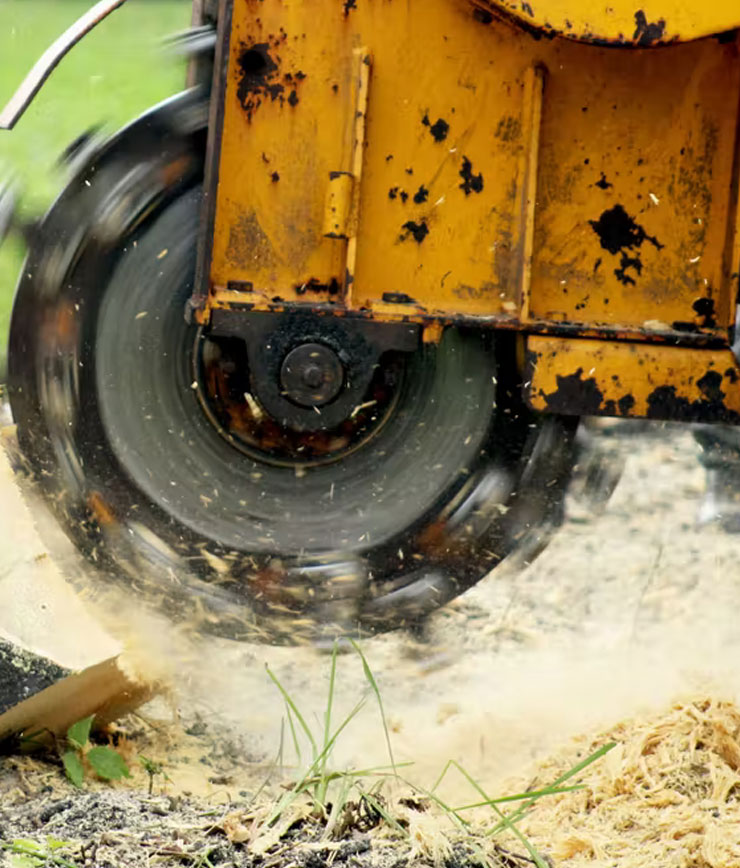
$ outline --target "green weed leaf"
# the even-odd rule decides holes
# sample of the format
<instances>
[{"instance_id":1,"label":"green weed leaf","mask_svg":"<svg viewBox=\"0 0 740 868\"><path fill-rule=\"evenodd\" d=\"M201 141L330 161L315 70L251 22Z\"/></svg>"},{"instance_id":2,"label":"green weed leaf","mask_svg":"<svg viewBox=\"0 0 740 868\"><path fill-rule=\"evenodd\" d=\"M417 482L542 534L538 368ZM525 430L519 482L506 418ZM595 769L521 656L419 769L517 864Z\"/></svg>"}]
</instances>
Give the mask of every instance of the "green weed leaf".
<instances>
[{"instance_id":1,"label":"green weed leaf","mask_svg":"<svg viewBox=\"0 0 740 868\"><path fill-rule=\"evenodd\" d=\"M94 715L79 721L71 726L67 732L67 738L71 745L77 749L82 750L88 742L90 733L94 719Z\"/></svg>"},{"instance_id":2,"label":"green weed leaf","mask_svg":"<svg viewBox=\"0 0 740 868\"><path fill-rule=\"evenodd\" d=\"M46 841L46 845L48 849L52 852L65 848L72 846L73 842L61 840L56 838L52 836L47 836Z\"/></svg>"},{"instance_id":3,"label":"green weed leaf","mask_svg":"<svg viewBox=\"0 0 740 868\"><path fill-rule=\"evenodd\" d=\"M84 768L80 756L76 750L68 750L62 756L62 760L67 778L76 787L82 787L84 776Z\"/></svg>"},{"instance_id":4,"label":"green weed leaf","mask_svg":"<svg viewBox=\"0 0 740 868\"><path fill-rule=\"evenodd\" d=\"M9 854L7 860L1 864L7 864L12 868L43 868L43 866L57 866L57 868L80 868L76 864L59 855L58 851L68 844L48 837L46 846L36 841L29 839L16 839L11 842L3 841L0 837L0 852L4 851Z\"/></svg>"},{"instance_id":5,"label":"green weed leaf","mask_svg":"<svg viewBox=\"0 0 740 868\"><path fill-rule=\"evenodd\" d=\"M38 842L31 839L14 839L12 843L12 848L21 851L28 855L38 855L42 857L44 856L44 847Z\"/></svg>"},{"instance_id":6,"label":"green weed leaf","mask_svg":"<svg viewBox=\"0 0 740 868\"><path fill-rule=\"evenodd\" d=\"M97 775L105 780L119 780L124 777L129 778L131 775L127 765L121 755L111 748L106 746L99 746L91 749L87 754L87 758L91 766Z\"/></svg>"},{"instance_id":7,"label":"green weed leaf","mask_svg":"<svg viewBox=\"0 0 740 868\"><path fill-rule=\"evenodd\" d=\"M9 858L9 862L10 868L38 868L43 864L44 858L43 856L33 856L25 854L12 854Z\"/></svg>"}]
</instances>

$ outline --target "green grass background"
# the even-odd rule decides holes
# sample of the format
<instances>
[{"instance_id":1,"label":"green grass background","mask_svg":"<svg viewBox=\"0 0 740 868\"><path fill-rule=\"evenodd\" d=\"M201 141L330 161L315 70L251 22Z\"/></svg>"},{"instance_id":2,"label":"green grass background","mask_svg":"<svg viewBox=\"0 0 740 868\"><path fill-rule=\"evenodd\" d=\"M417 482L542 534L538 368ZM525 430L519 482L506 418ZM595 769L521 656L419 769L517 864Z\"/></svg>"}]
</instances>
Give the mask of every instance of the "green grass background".
<instances>
[{"instance_id":1,"label":"green grass background","mask_svg":"<svg viewBox=\"0 0 740 868\"><path fill-rule=\"evenodd\" d=\"M184 64L164 55L159 46L163 37L188 27L191 11L190 0L129 0L70 52L53 74L13 131L0 131L0 181L11 174L20 179L22 189L21 212L25 215L38 215L46 209L64 181L55 163L62 150L87 128L102 123L110 132L156 103L183 88ZM38 57L77 18L93 5L94 0L0 0L0 102L4 105ZM25 251L21 243L11 236L0 249L0 373L5 369L7 336L14 289Z\"/></svg>"}]
</instances>

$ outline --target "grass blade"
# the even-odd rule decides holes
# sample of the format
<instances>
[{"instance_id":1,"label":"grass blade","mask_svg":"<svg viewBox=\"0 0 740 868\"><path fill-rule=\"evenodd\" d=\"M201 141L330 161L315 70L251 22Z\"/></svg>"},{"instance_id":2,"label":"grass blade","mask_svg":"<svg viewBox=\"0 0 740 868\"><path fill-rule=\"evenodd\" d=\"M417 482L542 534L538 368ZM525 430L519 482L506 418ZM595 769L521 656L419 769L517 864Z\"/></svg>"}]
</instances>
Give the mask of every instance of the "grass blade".
<instances>
[{"instance_id":1,"label":"grass blade","mask_svg":"<svg viewBox=\"0 0 740 868\"><path fill-rule=\"evenodd\" d=\"M493 798L488 800L465 805L455 808L456 811L460 811L499 804L518 801L523 801L529 799L536 800L545 796L554 795L582 790L586 787L583 785L575 785L567 787L555 788L549 786L540 790Z\"/></svg>"},{"instance_id":2,"label":"grass blade","mask_svg":"<svg viewBox=\"0 0 740 868\"><path fill-rule=\"evenodd\" d=\"M464 767L454 760L449 760L437 783L437 786L451 766L456 768L482 797L485 803L491 807L500 819L500 825L512 832L526 849L537 868L549 868L548 864L522 832L518 829L513 820L505 815L483 789L477 781L470 775Z\"/></svg>"},{"instance_id":3,"label":"grass blade","mask_svg":"<svg viewBox=\"0 0 740 868\"><path fill-rule=\"evenodd\" d=\"M281 721L281 728L279 746L275 758L269 766L266 777L261 784L255 794L251 797L250 804L256 803L262 793L269 785L273 775L277 768L283 769L283 751L284 743L285 723L284 718Z\"/></svg>"},{"instance_id":4,"label":"grass blade","mask_svg":"<svg viewBox=\"0 0 740 868\"><path fill-rule=\"evenodd\" d=\"M328 840L339 826L347 803L350 792L355 783L354 777L350 774L342 775L343 778L342 783L332 802L332 805L322 837L323 840Z\"/></svg>"},{"instance_id":5,"label":"grass blade","mask_svg":"<svg viewBox=\"0 0 740 868\"><path fill-rule=\"evenodd\" d=\"M398 821L390 815L378 798L368 792L362 792L360 797L364 800L381 816L386 823L400 833L404 838L408 839L409 835L408 831L402 827Z\"/></svg>"},{"instance_id":6,"label":"grass blade","mask_svg":"<svg viewBox=\"0 0 740 868\"><path fill-rule=\"evenodd\" d=\"M324 735L323 744L325 748L328 741L331 728L331 718L334 696L338 650L338 646L335 640L332 650L328 692L326 708L324 718Z\"/></svg>"},{"instance_id":7,"label":"grass blade","mask_svg":"<svg viewBox=\"0 0 740 868\"><path fill-rule=\"evenodd\" d=\"M366 658L359 645L354 639L350 639L351 644L361 660L365 677L376 698L381 717L386 743L391 764L394 768L396 766L392 749L387 721L380 691L371 669Z\"/></svg>"},{"instance_id":8,"label":"grass blade","mask_svg":"<svg viewBox=\"0 0 740 868\"><path fill-rule=\"evenodd\" d=\"M286 710L286 714L296 756L297 763L300 765L302 761L302 753L296 731L292 712L290 707L286 702L285 706Z\"/></svg>"},{"instance_id":9,"label":"grass blade","mask_svg":"<svg viewBox=\"0 0 740 868\"><path fill-rule=\"evenodd\" d=\"M364 697L355 706L328 741L326 745L314 760L294 787L284 795L263 824L268 827L273 825L296 798L303 793L308 793L314 801L317 801L314 795L308 792L309 782L315 777L318 768L331 751L338 737L350 722L359 712L365 703Z\"/></svg>"},{"instance_id":10,"label":"grass blade","mask_svg":"<svg viewBox=\"0 0 740 868\"><path fill-rule=\"evenodd\" d=\"M452 760L448 760L443 769L431 789L432 792L436 792L437 789L446 775L448 771L452 766L453 762Z\"/></svg>"},{"instance_id":11,"label":"grass blade","mask_svg":"<svg viewBox=\"0 0 740 868\"><path fill-rule=\"evenodd\" d=\"M355 779L375 777L382 779L396 776L396 769L413 765L412 762L398 763L395 767L389 766L377 766L364 769L353 769L342 771L335 771L326 773L325 778L329 783L349 777ZM309 786L317 783L319 779L318 775L307 780L305 785Z\"/></svg>"},{"instance_id":12,"label":"grass blade","mask_svg":"<svg viewBox=\"0 0 740 868\"><path fill-rule=\"evenodd\" d=\"M518 828L512 820L508 817L493 803L491 806L499 816L504 827L511 831L528 852L535 865L539 868L551 868L551 866L546 862L524 834Z\"/></svg>"},{"instance_id":13,"label":"grass blade","mask_svg":"<svg viewBox=\"0 0 740 868\"><path fill-rule=\"evenodd\" d=\"M342 732L357 715L364 705L366 700L363 697L348 714L331 737L329 739L319 755L310 768L311 773L324 762L330 753L334 746L339 736Z\"/></svg>"},{"instance_id":14,"label":"grass blade","mask_svg":"<svg viewBox=\"0 0 740 868\"><path fill-rule=\"evenodd\" d=\"M265 666L267 673L280 692L286 704L295 716L311 745L314 759L318 752L317 745L313 735L305 720L298 709L290 695L286 691L277 677L271 670L268 665Z\"/></svg>"},{"instance_id":15,"label":"grass blade","mask_svg":"<svg viewBox=\"0 0 740 868\"><path fill-rule=\"evenodd\" d=\"M398 776L398 780L410 787L414 792L419 793L428 798L445 812L456 824L460 829L465 830L469 829L470 825L463 817L458 814L456 810L444 802L433 790L429 790L402 777Z\"/></svg>"},{"instance_id":16,"label":"grass blade","mask_svg":"<svg viewBox=\"0 0 740 868\"><path fill-rule=\"evenodd\" d=\"M324 728L322 753L323 757L319 770L316 797L321 804L325 803L329 781L326 778L326 769L329 753L326 749L330 739L331 723L335 688L338 647L337 641L335 639L332 650L327 699L324 717Z\"/></svg>"},{"instance_id":17,"label":"grass blade","mask_svg":"<svg viewBox=\"0 0 740 868\"><path fill-rule=\"evenodd\" d=\"M540 790L536 796L532 796L519 807L509 818L514 823L518 822L531 808L534 803L541 798L553 794L563 784L602 757L616 746L616 742L611 742L601 747L588 756L561 775L549 786ZM492 836L497 834L504 828L500 823L487 833Z\"/></svg>"}]
</instances>

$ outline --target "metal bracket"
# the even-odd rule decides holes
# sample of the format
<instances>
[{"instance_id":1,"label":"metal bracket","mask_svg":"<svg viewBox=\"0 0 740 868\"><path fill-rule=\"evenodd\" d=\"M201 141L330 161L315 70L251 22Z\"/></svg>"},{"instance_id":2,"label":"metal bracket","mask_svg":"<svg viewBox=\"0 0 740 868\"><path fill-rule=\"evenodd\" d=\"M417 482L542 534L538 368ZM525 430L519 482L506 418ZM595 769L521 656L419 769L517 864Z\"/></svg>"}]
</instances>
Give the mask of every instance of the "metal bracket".
<instances>
[{"instance_id":1,"label":"metal bracket","mask_svg":"<svg viewBox=\"0 0 740 868\"><path fill-rule=\"evenodd\" d=\"M213 310L209 335L239 337L246 342L253 391L268 412L283 425L301 431L331 430L347 418L366 392L380 356L387 351L412 352L418 348L420 340L420 325L405 323L387 323L329 315L320 316L306 312L273 313L224 310ZM319 408L297 406L286 397L280 386L280 370L288 352L312 341L332 348L344 367L344 382L341 390L331 402Z\"/></svg>"}]
</instances>

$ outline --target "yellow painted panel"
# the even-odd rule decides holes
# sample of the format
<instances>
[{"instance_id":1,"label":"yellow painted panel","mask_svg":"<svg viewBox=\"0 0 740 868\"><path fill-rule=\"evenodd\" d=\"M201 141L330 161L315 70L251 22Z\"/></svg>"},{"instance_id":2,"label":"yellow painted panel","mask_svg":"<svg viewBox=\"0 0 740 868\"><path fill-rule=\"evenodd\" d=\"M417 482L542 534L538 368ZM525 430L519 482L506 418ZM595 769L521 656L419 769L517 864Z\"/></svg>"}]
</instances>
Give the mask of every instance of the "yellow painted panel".
<instances>
[{"instance_id":1,"label":"yellow painted panel","mask_svg":"<svg viewBox=\"0 0 740 868\"><path fill-rule=\"evenodd\" d=\"M730 30L740 25L740 10L735 0L649 0L640 4L632 0L612 0L607 4L596 3L591 0L472 0L483 10L500 10L519 19L526 25L545 29L551 35L557 33L573 39L614 43L621 45L659 45L677 40L686 41Z\"/></svg>"},{"instance_id":2,"label":"yellow painted panel","mask_svg":"<svg viewBox=\"0 0 740 868\"><path fill-rule=\"evenodd\" d=\"M725 257L731 201L730 191L735 155L739 67L736 44L722 45L710 40L657 51L604 51L560 42L549 65L554 71L548 80L544 101L536 218L531 315L545 320L620 324L638 327L658 320L681 331L727 323L735 292Z\"/></svg>"},{"instance_id":3,"label":"yellow painted panel","mask_svg":"<svg viewBox=\"0 0 740 868\"><path fill-rule=\"evenodd\" d=\"M527 339L528 368L526 389L528 402L536 410L579 415L631 416L682 421L740 423L740 368L731 350L694 349L662 345L534 336Z\"/></svg>"},{"instance_id":4,"label":"yellow painted panel","mask_svg":"<svg viewBox=\"0 0 740 868\"><path fill-rule=\"evenodd\" d=\"M324 236L325 203L330 172L350 168L353 94L351 29L342 26L342 16L320 15L326 4L317 4L316 26L310 27L309 5L295 0L258 2L234 0L228 82L225 102L211 280L222 287L230 281L247 281L266 296L298 297L319 286L330 287L335 295L344 278L344 244Z\"/></svg>"},{"instance_id":5,"label":"yellow painted panel","mask_svg":"<svg viewBox=\"0 0 740 868\"><path fill-rule=\"evenodd\" d=\"M725 335L734 318L735 153L740 77L737 43L711 39L654 50L615 50L562 39L539 39L508 22L485 16L467 0L363 0L342 4L327 0L235 0L211 278L212 290L247 289L249 305L329 302L349 310L475 320L525 327L532 323L644 333ZM354 175L352 217L345 232L325 237L332 172ZM355 61L361 48L369 69L367 106L362 98ZM358 127L365 136L359 151L353 142Z\"/></svg>"}]
</instances>

